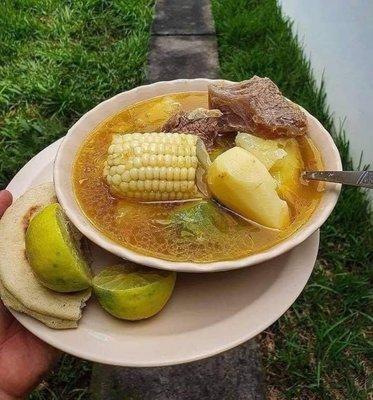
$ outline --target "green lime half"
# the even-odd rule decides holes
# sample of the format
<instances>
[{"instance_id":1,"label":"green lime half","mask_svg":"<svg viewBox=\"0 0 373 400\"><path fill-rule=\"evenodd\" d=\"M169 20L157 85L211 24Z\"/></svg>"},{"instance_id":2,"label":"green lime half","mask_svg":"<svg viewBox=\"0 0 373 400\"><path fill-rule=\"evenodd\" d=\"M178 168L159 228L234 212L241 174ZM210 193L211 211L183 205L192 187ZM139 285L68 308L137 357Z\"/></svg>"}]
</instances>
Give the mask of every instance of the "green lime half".
<instances>
[{"instance_id":1,"label":"green lime half","mask_svg":"<svg viewBox=\"0 0 373 400\"><path fill-rule=\"evenodd\" d=\"M48 288L58 292L73 292L87 289L91 283L91 276L89 266L83 254L80 249L75 229L66 218L59 204L55 203L45 207L32 218L26 232L26 251L28 260L35 274L41 283Z\"/></svg>"},{"instance_id":2,"label":"green lime half","mask_svg":"<svg viewBox=\"0 0 373 400\"><path fill-rule=\"evenodd\" d=\"M158 270L128 263L128 264L111 266L106 268L93 278L93 284L94 290L101 305L105 310L117 318L129 320L138 320L148 318L158 313L165 305L171 296L174 286L176 278L176 272L171 272Z\"/></svg>"}]
</instances>

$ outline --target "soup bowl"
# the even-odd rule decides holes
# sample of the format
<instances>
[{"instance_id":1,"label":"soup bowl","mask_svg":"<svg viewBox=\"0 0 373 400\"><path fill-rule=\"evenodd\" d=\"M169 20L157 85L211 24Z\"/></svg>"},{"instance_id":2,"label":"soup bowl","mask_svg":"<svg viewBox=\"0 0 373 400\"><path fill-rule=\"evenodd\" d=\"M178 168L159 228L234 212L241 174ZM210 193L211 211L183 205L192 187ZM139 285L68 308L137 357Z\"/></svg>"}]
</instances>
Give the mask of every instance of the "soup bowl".
<instances>
[{"instance_id":1,"label":"soup bowl","mask_svg":"<svg viewBox=\"0 0 373 400\"><path fill-rule=\"evenodd\" d=\"M208 85L217 81L206 79L181 79L172 81L160 82L139 87L119 94L99 104L80 118L69 130L58 151L54 166L54 183L57 196L60 203L68 217L81 233L97 245L122 258L141 264L162 269L187 272L211 272L231 270L258 264L278 256L290 250L304 241L324 223L332 211L338 199L340 188L339 184L328 183L318 206L307 222L293 234L276 245L264 251L241 258L232 260L201 263L195 262L177 262L144 255L123 246L113 241L97 229L86 217L80 207L74 193L72 175L74 161L83 142L96 126L112 115L131 105L154 97L177 92L207 91ZM307 118L308 134L321 154L325 170L342 170L339 153L330 135L317 119L303 109ZM223 82L232 83L227 81L219 81Z\"/></svg>"}]
</instances>

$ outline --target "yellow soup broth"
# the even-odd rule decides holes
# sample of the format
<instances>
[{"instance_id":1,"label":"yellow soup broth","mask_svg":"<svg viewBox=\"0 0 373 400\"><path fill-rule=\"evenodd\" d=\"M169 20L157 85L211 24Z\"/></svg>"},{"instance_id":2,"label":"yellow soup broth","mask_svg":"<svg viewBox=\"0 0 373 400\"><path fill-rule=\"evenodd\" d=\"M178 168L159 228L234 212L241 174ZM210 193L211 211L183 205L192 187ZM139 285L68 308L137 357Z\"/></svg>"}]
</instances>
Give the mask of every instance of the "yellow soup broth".
<instances>
[{"instance_id":1,"label":"yellow soup broth","mask_svg":"<svg viewBox=\"0 0 373 400\"><path fill-rule=\"evenodd\" d=\"M207 92L191 92L173 94L162 96L138 103L108 118L91 133L83 144L77 156L73 170L73 179L75 194L83 212L95 227L112 240L128 248L150 256L177 261L209 262L236 259L268 249L291 235L308 220L321 198L321 190L316 184L304 185L300 179L300 169L295 172L297 178L291 185L280 187L279 193L290 205L292 216L292 223L286 229L279 231L271 230L255 226L213 201L214 217L198 226L186 227L179 223L183 218L183 214L177 214L197 202L147 203L133 202L123 199L115 198L110 192L103 178L103 166L113 134L118 133L149 132L160 131L162 126L174 111L170 105L174 101L180 103L183 110L191 110L197 107L207 107ZM302 156L303 168L308 169L322 169L322 163L319 153L308 137L297 139ZM217 147L211 151L211 159L228 148L234 146L235 134L223 136L217 140Z\"/></svg>"}]
</instances>

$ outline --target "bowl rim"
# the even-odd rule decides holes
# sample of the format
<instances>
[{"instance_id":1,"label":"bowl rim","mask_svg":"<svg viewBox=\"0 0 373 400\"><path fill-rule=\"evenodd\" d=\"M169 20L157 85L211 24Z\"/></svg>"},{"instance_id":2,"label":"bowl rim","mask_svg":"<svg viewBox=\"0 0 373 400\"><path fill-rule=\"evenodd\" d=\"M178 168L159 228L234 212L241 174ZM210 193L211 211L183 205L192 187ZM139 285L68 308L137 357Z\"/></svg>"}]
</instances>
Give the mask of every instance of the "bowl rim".
<instances>
[{"instance_id":1,"label":"bowl rim","mask_svg":"<svg viewBox=\"0 0 373 400\"><path fill-rule=\"evenodd\" d=\"M173 261L145 255L125 247L107 237L96 228L83 213L74 197L77 206L75 211L69 205L68 196L63 187L62 165L65 164L64 155L70 140L75 132L75 127L82 123L103 108L110 102L114 102L125 94L135 94L141 91L152 89L156 91L166 85L183 86L183 91L188 91L186 86L192 82L207 84L217 82L234 83L230 81L215 79L195 78L197 79L180 79L169 81L162 81L147 85L143 85L130 90L122 92L100 103L86 113L69 129L60 146L55 159L53 172L54 184L57 198L71 221L82 234L102 248L122 258L141 264L160 269L184 272L195 272L200 273L232 270L261 263L285 253L301 243L317 230L328 218L336 204L341 190L341 185L334 183L330 190L329 200L322 209L317 218L311 223L301 227L286 239L262 252L252 254L242 258L231 260L208 262ZM336 170L343 170L339 152L331 136L321 123L306 110L301 107L306 114L317 126L323 133L328 145L328 153L332 155L337 166ZM80 224L78 213L83 217L87 224ZM79 143L78 148L89 133ZM166 93L159 91L159 96ZM177 93L177 87L175 91L170 93ZM97 125L105 120L103 118ZM194 89L189 91L199 91Z\"/></svg>"}]
</instances>

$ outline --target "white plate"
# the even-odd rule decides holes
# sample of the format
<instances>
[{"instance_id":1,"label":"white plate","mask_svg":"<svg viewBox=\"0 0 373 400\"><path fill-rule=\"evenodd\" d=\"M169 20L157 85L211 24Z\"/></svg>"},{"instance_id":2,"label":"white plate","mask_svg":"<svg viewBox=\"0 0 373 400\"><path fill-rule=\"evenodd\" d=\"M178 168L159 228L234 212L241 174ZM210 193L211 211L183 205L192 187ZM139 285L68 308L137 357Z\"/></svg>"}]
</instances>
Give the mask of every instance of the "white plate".
<instances>
[{"instance_id":1,"label":"white plate","mask_svg":"<svg viewBox=\"0 0 373 400\"><path fill-rule=\"evenodd\" d=\"M61 350L79 357L97 362L123 366L133 366L138 367L172 365L201 359L234 347L255 336L274 322L290 307L304 287L312 271L318 251L319 235L318 230L304 242L287 253L264 263L235 271L204 274L179 274L174 294L164 310L154 318L140 322L126 322L118 320L105 313L92 298L84 311L79 327L75 330L55 331L27 316L14 312L15 317L29 330L44 341ZM8 186L15 198L24 193L27 189L40 183L52 180L53 164L60 140L42 151L21 169ZM116 260L114 256L94 246L94 269Z\"/></svg>"}]
</instances>

